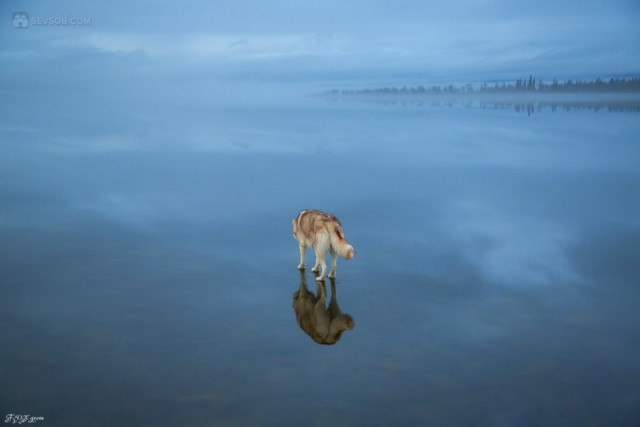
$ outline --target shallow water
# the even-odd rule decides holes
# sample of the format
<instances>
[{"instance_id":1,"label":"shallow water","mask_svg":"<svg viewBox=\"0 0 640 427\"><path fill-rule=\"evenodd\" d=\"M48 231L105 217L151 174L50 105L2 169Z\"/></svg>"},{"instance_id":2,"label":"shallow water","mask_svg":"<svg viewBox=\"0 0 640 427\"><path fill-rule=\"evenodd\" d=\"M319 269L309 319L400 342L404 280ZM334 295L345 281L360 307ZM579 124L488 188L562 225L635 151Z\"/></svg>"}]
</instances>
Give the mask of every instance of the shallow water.
<instances>
[{"instance_id":1,"label":"shallow water","mask_svg":"<svg viewBox=\"0 0 640 427\"><path fill-rule=\"evenodd\" d=\"M100 111L60 110L28 119L19 104L8 114L15 125L3 127L0 149L0 276L3 306L0 312L1 408L10 413L44 417L39 425L65 426L76 425L492 425L636 425L640 418L640 263L640 122L635 112L539 111L529 116L515 109L339 103L308 97L289 102L175 109L150 106L144 114L105 106ZM298 326L292 300L301 283L290 220L303 208L318 208L337 214L358 254L352 261L339 260L335 291L339 308L356 323L333 345L318 345ZM301 277L311 292L317 289L310 270ZM327 280L327 305L333 289Z\"/></svg>"}]
</instances>

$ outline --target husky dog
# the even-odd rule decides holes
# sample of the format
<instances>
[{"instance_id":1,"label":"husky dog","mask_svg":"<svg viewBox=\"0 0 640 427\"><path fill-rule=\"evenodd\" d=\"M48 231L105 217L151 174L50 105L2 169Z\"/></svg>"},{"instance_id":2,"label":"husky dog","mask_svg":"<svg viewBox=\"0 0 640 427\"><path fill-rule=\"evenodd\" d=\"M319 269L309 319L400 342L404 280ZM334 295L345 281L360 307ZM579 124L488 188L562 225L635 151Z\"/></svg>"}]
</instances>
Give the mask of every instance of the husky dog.
<instances>
[{"instance_id":1,"label":"husky dog","mask_svg":"<svg viewBox=\"0 0 640 427\"><path fill-rule=\"evenodd\" d=\"M307 245L315 250L316 261L312 271L317 272L321 264L322 270L320 275L316 277L316 280L323 281L326 273L325 253L329 250L331 257L331 270L328 277L335 278L337 255L349 260L354 257L355 253L354 247L348 243L344 236L341 224L337 217L331 214L309 209L300 212L297 217L292 220L293 228L293 237L298 241L300 253L300 263L297 267L302 270L305 268L305 253Z\"/></svg>"}]
</instances>

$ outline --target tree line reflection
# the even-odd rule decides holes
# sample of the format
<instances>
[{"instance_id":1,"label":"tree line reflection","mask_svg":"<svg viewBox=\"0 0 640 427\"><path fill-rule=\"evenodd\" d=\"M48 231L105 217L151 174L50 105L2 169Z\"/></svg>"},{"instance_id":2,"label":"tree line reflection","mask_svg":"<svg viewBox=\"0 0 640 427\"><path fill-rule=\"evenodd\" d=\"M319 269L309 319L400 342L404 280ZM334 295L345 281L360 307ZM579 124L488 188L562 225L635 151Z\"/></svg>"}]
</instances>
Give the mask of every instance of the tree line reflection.
<instances>
[{"instance_id":1,"label":"tree line reflection","mask_svg":"<svg viewBox=\"0 0 640 427\"><path fill-rule=\"evenodd\" d=\"M546 111L554 113L559 112L581 111L602 112L614 113L619 112L640 112L640 95L626 98L622 97L593 97L569 98L565 100L557 98L521 99L514 96L497 97L493 98L477 95L472 97L422 97L364 96L327 96L326 99L332 102L343 103L368 103L401 107L421 107L472 108L503 110L511 110L529 115Z\"/></svg>"}]
</instances>

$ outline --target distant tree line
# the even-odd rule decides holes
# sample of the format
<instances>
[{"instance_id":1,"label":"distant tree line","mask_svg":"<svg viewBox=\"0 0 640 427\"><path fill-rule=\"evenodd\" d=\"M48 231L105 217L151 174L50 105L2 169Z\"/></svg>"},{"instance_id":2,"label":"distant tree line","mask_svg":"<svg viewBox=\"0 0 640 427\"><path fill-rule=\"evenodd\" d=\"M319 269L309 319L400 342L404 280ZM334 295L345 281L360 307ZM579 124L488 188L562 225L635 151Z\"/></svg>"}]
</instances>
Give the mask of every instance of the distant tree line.
<instances>
[{"instance_id":1,"label":"distant tree line","mask_svg":"<svg viewBox=\"0 0 640 427\"><path fill-rule=\"evenodd\" d=\"M567 80L561 83L555 77L549 84L540 79L538 81L532 76L525 80L519 78L514 84L496 83L492 86L484 83L480 86L480 92L640 92L640 77L624 78L611 78L607 81L600 78L588 81L578 80Z\"/></svg>"},{"instance_id":2,"label":"distant tree line","mask_svg":"<svg viewBox=\"0 0 640 427\"><path fill-rule=\"evenodd\" d=\"M417 95L424 94L459 94L482 93L553 93L600 92L604 93L617 92L640 92L640 77L622 78L611 78L607 80L600 78L591 81L575 80L567 80L561 82L554 78L551 82L545 82L541 79L537 79L530 75L528 79L519 79L512 83L495 83L491 85L483 82L477 90L471 83L461 86L447 85L443 86L439 85L425 86L421 85L410 87L405 86L399 87L387 87L371 89L351 90L332 90L325 93L337 95L341 94L346 95L354 94L359 95L386 95L409 94Z\"/></svg>"}]
</instances>

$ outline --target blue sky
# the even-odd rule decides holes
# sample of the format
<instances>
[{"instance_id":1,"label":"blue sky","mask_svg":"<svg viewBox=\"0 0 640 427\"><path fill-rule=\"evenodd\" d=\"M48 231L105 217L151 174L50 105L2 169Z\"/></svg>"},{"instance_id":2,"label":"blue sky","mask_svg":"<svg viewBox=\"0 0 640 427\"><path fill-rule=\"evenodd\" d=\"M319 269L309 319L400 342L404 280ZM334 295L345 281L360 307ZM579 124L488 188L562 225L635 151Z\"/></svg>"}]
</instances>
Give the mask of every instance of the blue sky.
<instances>
[{"instance_id":1,"label":"blue sky","mask_svg":"<svg viewBox=\"0 0 640 427\"><path fill-rule=\"evenodd\" d=\"M469 1L459 0L435 2L402 0L384 1L242 1L126 2L3 0L0 9L5 24L0 27L0 76L5 87L27 85L86 85L141 80L152 84L183 79L202 80L209 84L254 86L269 83L326 86L376 82L413 83L459 83L526 77L531 73L538 77L581 78L640 73L640 3L636 0L590 1L547 0L527 1L491 0ZM26 29L13 29L12 16L15 11L26 11L32 18L89 17L92 24L83 26L33 25Z\"/></svg>"}]
</instances>

